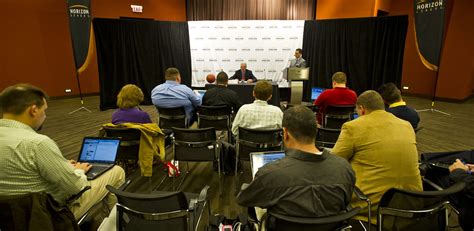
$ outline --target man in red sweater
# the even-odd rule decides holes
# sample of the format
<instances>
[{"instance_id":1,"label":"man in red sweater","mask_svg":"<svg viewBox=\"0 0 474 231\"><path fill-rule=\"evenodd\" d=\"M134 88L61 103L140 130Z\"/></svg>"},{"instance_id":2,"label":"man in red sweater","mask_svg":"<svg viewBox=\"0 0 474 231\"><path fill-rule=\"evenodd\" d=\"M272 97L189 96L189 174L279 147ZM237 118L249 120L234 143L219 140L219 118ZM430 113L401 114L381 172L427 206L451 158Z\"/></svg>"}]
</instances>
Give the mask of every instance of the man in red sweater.
<instances>
[{"instance_id":1,"label":"man in red sweater","mask_svg":"<svg viewBox=\"0 0 474 231\"><path fill-rule=\"evenodd\" d=\"M318 123L321 124L325 114L328 105L355 105L357 100L357 96L355 92L351 90L346 87L347 78L345 73L341 72L336 72L332 77L332 81L333 89L329 89L322 92L320 96L314 101L314 105L318 106L319 109L317 115Z\"/></svg>"}]
</instances>

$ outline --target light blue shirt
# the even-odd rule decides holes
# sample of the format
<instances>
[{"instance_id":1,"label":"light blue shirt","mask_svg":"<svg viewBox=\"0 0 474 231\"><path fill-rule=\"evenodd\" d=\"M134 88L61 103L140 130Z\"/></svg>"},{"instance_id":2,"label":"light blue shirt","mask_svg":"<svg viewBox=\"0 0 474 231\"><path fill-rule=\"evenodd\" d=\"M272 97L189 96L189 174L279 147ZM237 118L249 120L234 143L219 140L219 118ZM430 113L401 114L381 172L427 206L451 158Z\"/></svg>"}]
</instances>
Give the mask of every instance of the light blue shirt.
<instances>
[{"instance_id":1,"label":"light blue shirt","mask_svg":"<svg viewBox=\"0 0 474 231\"><path fill-rule=\"evenodd\" d=\"M167 108L180 107L184 107L188 121L191 119L192 115L193 109L201 105L201 98L185 85L179 84L178 82L174 81L167 80L166 82L157 86L152 90L151 95L152 103L159 107Z\"/></svg>"}]
</instances>

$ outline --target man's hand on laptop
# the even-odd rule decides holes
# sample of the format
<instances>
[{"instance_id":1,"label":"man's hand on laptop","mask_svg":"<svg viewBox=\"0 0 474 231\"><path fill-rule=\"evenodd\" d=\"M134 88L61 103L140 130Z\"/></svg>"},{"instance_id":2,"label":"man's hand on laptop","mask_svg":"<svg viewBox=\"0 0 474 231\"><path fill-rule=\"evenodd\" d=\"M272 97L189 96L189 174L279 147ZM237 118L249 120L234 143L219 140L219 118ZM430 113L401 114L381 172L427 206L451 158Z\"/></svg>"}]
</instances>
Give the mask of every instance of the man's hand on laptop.
<instances>
[{"instance_id":1,"label":"man's hand on laptop","mask_svg":"<svg viewBox=\"0 0 474 231\"><path fill-rule=\"evenodd\" d=\"M71 161L71 165L72 164L74 168L78 169L82 169L86 174L89 171L92 166L91 164L87 163L75 162L75 160L73 164Z\"/></svg>"}]
</instances>

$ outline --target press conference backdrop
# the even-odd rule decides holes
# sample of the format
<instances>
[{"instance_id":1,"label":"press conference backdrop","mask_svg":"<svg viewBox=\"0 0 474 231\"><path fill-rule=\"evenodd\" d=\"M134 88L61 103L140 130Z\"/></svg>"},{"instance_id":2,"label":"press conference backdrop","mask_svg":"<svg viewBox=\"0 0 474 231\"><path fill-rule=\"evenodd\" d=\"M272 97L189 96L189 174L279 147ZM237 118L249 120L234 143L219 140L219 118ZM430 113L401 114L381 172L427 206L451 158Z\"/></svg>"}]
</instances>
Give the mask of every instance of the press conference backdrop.
<instances>
[{"instance_id":1,"label":"press conference backdrop","mask_svg":"<svg viewBox=\"0 0 474 231\"><path fill-rule=\"evenodd\" d=\"M292 60L295 49L302 47L304 26L304 20L247 20L243 21L192 21L188 22L192 69L192 87L203 87L206 83L206 76L210 73L216 74L221 71L225 71L231 77L236 70L240 68L240 63L244 62L247 63L247 68L253 72L257 79L270 79L278 83L281 88L289 85L284 78L283 72L288 65L291 58Z\"/></svg>"}]
</instances>

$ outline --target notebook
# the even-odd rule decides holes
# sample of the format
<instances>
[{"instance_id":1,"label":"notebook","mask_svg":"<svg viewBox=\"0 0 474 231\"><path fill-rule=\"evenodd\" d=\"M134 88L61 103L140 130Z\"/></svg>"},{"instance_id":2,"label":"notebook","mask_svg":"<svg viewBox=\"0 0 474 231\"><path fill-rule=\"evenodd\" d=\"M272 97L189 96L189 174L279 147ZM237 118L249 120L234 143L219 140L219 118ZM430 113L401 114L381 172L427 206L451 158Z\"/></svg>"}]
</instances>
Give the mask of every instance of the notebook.
<instances>
[{"instance_id":1,"label":"notebook","mask_svg":"<svg viewBox=\"0 0 474 231\"><path fill-rule=\"evenodd\" d=\"M96 137L84 137L79 157L77 162L86 162L92 165L91 169L86 174L88 180L92 180L99 176L114 166L120 144L120 138L106 137L108 138Z\"/></svg>"},{"instance_id":2,"label":"notebook","mask_svg":"<svg viewBox=\"0 0 474 231\"><path fill-rule=\"evenodd\" d=\"M258 152L250 153L250 161L252 173L252 177L254 178L256 173L257 173L258 169L266 164L282 158L286 156L284 151L269 151L267 152Z\"/></svg>"},{"instance_id":3,"label":"notebook","mask_svg":"<svg viewBox=\"0 0 474 231\"><path fill-rule=\"evenodd\" d=\"M313 87L312 90L311 99L313 103L325 89L326 90L327 89L317 87Z\"/></svg>"}]
</instances>

